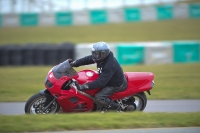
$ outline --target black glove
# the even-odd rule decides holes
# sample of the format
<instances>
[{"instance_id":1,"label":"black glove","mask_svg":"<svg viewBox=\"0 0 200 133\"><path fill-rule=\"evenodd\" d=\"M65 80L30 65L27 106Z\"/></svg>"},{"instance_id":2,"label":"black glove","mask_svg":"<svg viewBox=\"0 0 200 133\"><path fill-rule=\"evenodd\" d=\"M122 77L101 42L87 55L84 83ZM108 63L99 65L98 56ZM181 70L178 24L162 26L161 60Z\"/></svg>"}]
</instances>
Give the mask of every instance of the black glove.
<instances>
[{"instance_id":1,"label":"black glove","mask_svg":"<svg viewBox=\"0 0 200 133\"><path fill-rule=\"evenodd\" d=\"M78 83L77 88L80 92L81 91L89 89L88 84L86 83L81 85L79 84Z\"/></svg>"},{"instance_id":2,"label":"black glove","mask_svg":"<svg viewBox=\"0 0 200 133\"><path fill-rule=\"evenodd\" d=\"M76 64L76 61L73 61L73 60L69 58L68 61L73 68Z\"/></svg>"},{"instance_id":3,"label":"black glove","mask_svg":"<svg viewBox=\"0 0 200 133\"><path fill-rule=\"evenodd\" d=\"M70 58L68 59L67 59L69 63L70 63L74 61Z\"/></svg>"}]
</instances>

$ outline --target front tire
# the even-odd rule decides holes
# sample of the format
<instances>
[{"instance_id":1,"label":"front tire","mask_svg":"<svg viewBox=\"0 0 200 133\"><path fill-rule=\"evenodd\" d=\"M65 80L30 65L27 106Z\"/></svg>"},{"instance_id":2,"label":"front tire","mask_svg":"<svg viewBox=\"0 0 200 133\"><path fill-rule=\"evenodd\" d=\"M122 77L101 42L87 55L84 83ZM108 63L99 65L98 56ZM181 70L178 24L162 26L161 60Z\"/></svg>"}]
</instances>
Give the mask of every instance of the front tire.
<instances>
[{"instance_id":1,"label":"front tire","mask_svg":"<svg viewBox=\"0 0 200 133\"><path fill-rule=\"evenodd\" d=\"M37 93L36 94L29 98L25 105L25 108L24 109L26 114L54 114L59 111L60 107L58 103L55 101L53 97L49 98L48 96L48 102L49 100L52 101L53 101L51 105L46 109L44 110L45 107L47 103L46 103L47 101L47 96L45 94ZM49 104L51 102L48 103Z\"/></svg>"}]
</instances>

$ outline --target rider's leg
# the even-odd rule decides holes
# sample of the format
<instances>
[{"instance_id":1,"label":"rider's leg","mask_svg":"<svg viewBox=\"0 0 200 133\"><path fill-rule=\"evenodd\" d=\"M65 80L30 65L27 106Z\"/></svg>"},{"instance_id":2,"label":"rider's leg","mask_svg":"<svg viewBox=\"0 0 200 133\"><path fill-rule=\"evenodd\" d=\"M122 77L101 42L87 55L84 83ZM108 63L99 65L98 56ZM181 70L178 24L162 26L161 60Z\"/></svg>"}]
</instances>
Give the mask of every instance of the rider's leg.
<instances>
[{"instance_id":1,"label":"rider's leg","mask_svg":"<svg viewBox=\"0 0 200 133\"><path fill-rule=\"evenodd\" d=\"M111 95L116 92L123 91L127 88L128 84L126 79L124 76L124 81L122 85L119 87L113 87L107 86L103 88L95 95L95 99L96 103L101 105L105 107L105 108L112 107L110 108L118 110L120 109L120 105L112 100L113 99L107 98Z\"/></svg>"},{"instance_id":2,"label":"rider's leg","mask_svg":"<svg viewBox=\"0 0 200 133\"><path fill-rule=\"evenodd\" d=\"M112 107L112 109L116 109L117 110L120 106L120 105L112 100L113 99L107 98L115 92L115 89L116 88L107 86L103 88L95 95L95 99L97 103L98 104L99 104L105 107L105 108Z\"/></svg>"}]
</instances>

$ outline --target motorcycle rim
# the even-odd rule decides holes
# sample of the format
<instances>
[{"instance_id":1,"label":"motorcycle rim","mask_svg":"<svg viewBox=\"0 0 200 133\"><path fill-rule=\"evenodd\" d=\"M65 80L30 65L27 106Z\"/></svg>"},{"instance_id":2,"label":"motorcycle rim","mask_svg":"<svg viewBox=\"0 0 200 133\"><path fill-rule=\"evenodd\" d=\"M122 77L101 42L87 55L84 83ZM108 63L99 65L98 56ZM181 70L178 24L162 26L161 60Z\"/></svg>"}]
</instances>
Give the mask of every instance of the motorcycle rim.
<instances>
[{"instance_id":1,"label":"motorcycle rim","mask_svg":"<svg viewBox=\"0 0 200 133\"><path fill-rule=\"evenodd\" d=\"M40 95L39 93L34 95L27 101L27 102L25 106L25 112L28 114L54 114L59 111L60 107L56 101L53 101L50 105L47 109L43 110L45 107L47 98L43 95ZM53 98L51 99L53 100Z\"/></svg>"},{"instance_id":2,"label":"motorcycle rim","mask_svg":"<svg viewBox=\"0 0 200 133\"><path fill-rule=\"evenodd\" d=\"M135 102L134 102L136 106L135 112L136 111L143 111L146 106L147 102L147 100L146 96L144 92L140 93L133 95L133 97L135 100Z\"/></svg>"},{"instance_id":3,"label":"motorcycle rim","mask_svg":"<svg viewBox=\"0 0 200 133\"><path fill-rule=\"evenodd\" d=\"M44 111L41 110L45 108L45 106L44 106L46 101L46 97L42 97L40 98L39 98L35 101L33 103L30 108L30 114L52 114L56 113L57 108L57 104L55 100L52 104L51 104L49 108L48 108Z\"/></svg>"}]
</instances>

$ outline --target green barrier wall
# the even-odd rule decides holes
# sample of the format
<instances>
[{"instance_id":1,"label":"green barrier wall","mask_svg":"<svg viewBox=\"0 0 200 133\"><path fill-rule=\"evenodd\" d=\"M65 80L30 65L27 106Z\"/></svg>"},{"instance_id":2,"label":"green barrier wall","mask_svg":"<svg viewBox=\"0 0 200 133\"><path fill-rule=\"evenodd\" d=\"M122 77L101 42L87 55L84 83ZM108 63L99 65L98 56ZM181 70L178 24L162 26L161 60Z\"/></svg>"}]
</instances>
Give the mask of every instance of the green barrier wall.
<instances>
[{"instance_id":1,"label":"green barrier wall","mask_svg":"<svg viewBox=\"0 0 200 133\"><path fill-rule=\"evenodd\" d=\"M2 25L2 15L0 13L0 28Z\"/></svg>"},{"instance_id":2,"label":"green barrier wall","mask_svg":"<svg viewBox=\"0 0 200 133\"><path fill-rule=\"evenodd\" d=\"M83 12L75 12L71 11L71 12L67 11L54 13L43 13L39 14L35 13L30 13L14 14L16 22L13 21L12 24L8 24L7 22L9 19L13 14L0 14L0 27L13 26L39 26L37 25L44 26L45 24L46 18L47 20L49 25L65 26L67 25L71 26L72 25L95 24L117 23L130 22L154 21L170 20L175 19L185 19L200 18L200 4L198 1L197 3L191 4L178 4L153 6L153 5L149 6L137 7L127 7L115 9L108 9L90 10L86 10Z\"/></svg>"},{"instance_id":3,"label":"green barrier wall","mask_svg":"<svg viewBox=\"0 0 200 133\"><path fill-rule=\"evenodd\" d=\"M108 21L107 15L107 11L105 10L92 10L94 11L90 11L90 23L93 24L98 24L107 23Z\"/></svg>"},{"instance_id":4,"label":"green barrier wall","mask_svg":"<svg viewBox=\"0 0 200 133\"><path fill-rule=\"evenodd\" d=\"M200 3L198 4L193 4L189 5L189 14L191 18L200 18Z\"/></svg>"},{"instance_id":5,"label":"green barrier wall","mask_svg":"<svg viewBox=\"0 0 200 133\"><path fill-rule=\"evenodd\" d=\"M140 21L141 19L141 13L139 8L128 8L124 10L124 13L125 21L129 22Z\"/></svg>"},{"instance_id":6,"label":"green barrier wall","mask_svg":"<svg viewBox=\"0 0 200 133\"><path fill-rule=\"evenodd\" d=\"M144 62L144 46L136 45L118 45L117 48L117 60L118 60L120 64L124 65L137 64L143 64Z\"/></svg>"},{"instance_id":7,"label":"green barrier wall","mask_svg":"<svg viewBox=\"0 0 200 133\"><path fill-rule=\"evenodd\" d=\"M72 25L73 23L73 16L71 12L59 12L55 14L55 17L56 25L60 26L67 25Z\"/></svg>"},{"instance_id":8,"label":"green barrier wall","mask_svg":"<svg viewBox=\"0 0 200 133\"><path fill-rule=\"evenodd\" d=\"M157 18L158 20L162 20L173 19L173 6L171 5L168 5L164 6L157 6L156 10L157 8Z\"/></svg>"},{"instance_id":9,"label":"green barrier wall","mask_svg":"<svg viewBox=\"0 0 200 133\"><path fill-rule=\"evenodd\" d=\"M176 42L173 47L174 59L173 59L175 63L188 62L196 62L200 61L200 54L199 56L200 52L199 50L200 44L197 42Z\"/></svg>"},{"instance_id":10,"label":"green barrier wall","mask_svg":"<svg viewBox=\"0 0 200 133\"><path fill-rule=\"evenodd\" d=\"M179 40L181 41L153 42L134 42L128 43L124 42L118 43L108 43L114 55L121 65L128 65L147 64L162 64L183 63L188 63L199 62L200 64L200 40L191 40L185 41ZM86 52L91 50L92 43L77 44L75 47L75 55L76 59L78 59L82 57L87 56Z\"/></svg>"},{"instance_id":11,"label":"green barrier wall","mask_svg":"<svg viewBox=\"0 0 200 133\"><path fill-rule=\"evenodd\" d=\"M38 24L38 14L34 13L29 13L25 14L20 14L20 25L23 26L37 26Z\"/></svg>"}]
</instances>

